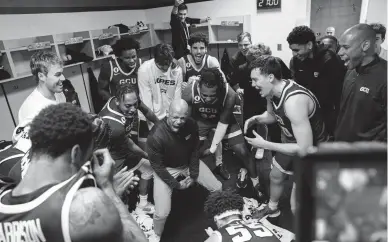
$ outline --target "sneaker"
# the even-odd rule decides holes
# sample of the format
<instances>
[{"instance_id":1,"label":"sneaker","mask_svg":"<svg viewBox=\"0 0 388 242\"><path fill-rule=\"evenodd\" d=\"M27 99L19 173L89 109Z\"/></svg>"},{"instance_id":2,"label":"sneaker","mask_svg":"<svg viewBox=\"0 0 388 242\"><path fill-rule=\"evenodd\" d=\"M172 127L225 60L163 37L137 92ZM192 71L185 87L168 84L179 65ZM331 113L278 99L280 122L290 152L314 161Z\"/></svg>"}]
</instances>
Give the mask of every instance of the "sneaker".
<instances>
[{"instance_id":1,"label":"sneaker","mask_svg":"<svg viewBox=\"0 0 388 242\"><path fill-rule=\"evenodd\" d=\"M144 206L139 206L139 203L137 204L135 212L139 214L144 214L153 215L155 211L155 209L154 205L149 202Z\"/></svg>"},{"instance_id":2,"label":"sneaker","mask_svg":"<svg viewBox=\"0 0 388 242\"><path fill-rule=\"evenodd\" d=\"M243 168L241 168L238 174L237 184L236 182L236 184L238 188L245 188L247 186L248 182L248 174L247 169Z\"/></svg>"},{"instance_id":3,"label":"sneaker","mask_svg":"<svg viewBox=\"0 0 388 242\"><path fill-rule=\"evenodd\" d=\"M281 214L280 210L277 208L274 210L270 209L268 205L266 205L263 209L259 210L256 210L252 215L253 219L257 219L260 220L265 217L267 217L267 216L272 218L277 217Z\"/></svg>"},{"instance_id":4,"label":"sneaker","mask_svg":"<svg viewBox=\"0 0 388 242\"><path fill-rule=\"evenodd\" d=\"M159 237L161 236L156 235L156 234L153 230L152 232L148 238L148 241L151 242L159 242L161 238Z\"/></svg>"},{"instance_id":5,"label":"sneaker","mask_svg":"<svg viewBox=\"0 0 388 242\"><path fill-rule=\"evenodd\" d=\"M254 187L254 190L257 197L257 200L261 203L268 203L269 199L266 194L265 195L264 188L258 184Z\"/></svg>"},{"instance_id":6,"label":"sneaker","mask_svg":"<svg viewBox=\"0 0 388 242\"><path fill-rule=\"evenodd\" d=\"M230 178L230 174L224 165L222 163L216 167L214 171L214 173L218 174L219 175L225 180L231 179Z\"/></svg>"}]
</instances>

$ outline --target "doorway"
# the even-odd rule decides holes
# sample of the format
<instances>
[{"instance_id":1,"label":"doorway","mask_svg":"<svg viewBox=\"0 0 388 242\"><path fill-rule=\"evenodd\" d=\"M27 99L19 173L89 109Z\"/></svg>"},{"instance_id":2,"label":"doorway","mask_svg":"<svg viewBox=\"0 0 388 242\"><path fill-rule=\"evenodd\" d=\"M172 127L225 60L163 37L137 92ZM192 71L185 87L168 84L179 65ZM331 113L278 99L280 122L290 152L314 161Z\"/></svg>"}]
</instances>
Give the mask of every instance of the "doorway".
<instances>
[{"instance_id":1,"label":"doorway","mask_svg":"<svg viewBox=\"0 0 388 242\"><path fill-rule=\"evenodd\" d=\"M327 27L335 27L335 37L339 38L342 33L347 29L352 26L358 24L360 19L361 6L362 0L311 0L311 6L310 23L311 29L315 32L318 39L326 35L326 31Z\"/></svg>"}]
</instances>

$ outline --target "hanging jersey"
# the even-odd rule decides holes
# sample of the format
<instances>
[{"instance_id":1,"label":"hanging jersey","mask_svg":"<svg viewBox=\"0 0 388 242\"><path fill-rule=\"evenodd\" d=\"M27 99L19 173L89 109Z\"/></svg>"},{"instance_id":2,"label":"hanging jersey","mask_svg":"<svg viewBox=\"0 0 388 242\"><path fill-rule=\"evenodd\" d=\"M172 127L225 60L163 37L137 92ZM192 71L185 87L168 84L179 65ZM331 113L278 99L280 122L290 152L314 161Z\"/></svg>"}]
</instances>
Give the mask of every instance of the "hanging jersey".
<instances>
[{"instance_id":1,"label":"hanging jersey","mask_svg":"<svg viewBox=\"0 0 388 242\"><path fill-rule=\"evenodd\" d=\"M191 55L186 55L182 58L184 59L186 72L184 82L188 82L189 78L193 76L199 76L203 68L208 68L208 57L209 57L206 53L205 56L203 58L201 66L198 69Z\"/></svg>"},{"instance_id":2,"label":"hanging jersey","mask_svg":"<svg viewBox=\"0 0 388 242\"><path fill-rule=\"evenodd\" d=\"M132 119L125 116L121 113L119 111L117 106L115 102L116 98L117 97L111 97L102 109L99 114L100 117L109 124L110 123L112 123L108 121L115 121L113 122L117 125L108 125L114 134L114 130L117 126L121 127L123 126L125 130L125 135L130 138L137 135L138 134L137 130L132 129L134 128L134 127L136 116L132 118Z\"/></svg>"},{"instance_id":3,"label":"hanging jersey","mask_svg":"<svg viewBox=\"0 0 388 242\"><path fill-rule=\"evenodd\" d=\"M259 222L247 223L240 219L236 219L231 222L218 230L217 233L220 240L218 241L227 242L243 241L256 242L280 242L280 240L272 233L270 229L269 229Z\"/></svg>"},{"instance_id":4,"label":"hanging jersey","mask_svg":"<svg viewBox=\"0 0 388 242\"><path fill-rule=\"evenodd\" d=\"M196 121L201 120L213 123L218 123L220 119L220 115L222 112L224 107L225 101L227 97L229 85L225 85L225 87L219 95L219 97L212 103L207 103L202 99L199 88L199 82L195 81L192 86L192 116Z\"/></svg>"},{"instance_id":5,"label":"hanging jersey","mask_svg":"<svg viewBox=\"0 0 388 242\"><path fill-rule=\"evenodd\" d=\"M121 68L117 58L116 57L112 57L109 61L111 71L110 76L110 80L109 84L110 94L113 96L117 95L116 94L116 88L121 85L128 84L133 85L134 88L138 91L139 91L138 86L138 74L137 76L138 69L141 64L141 60L139 57L136 63L136 66L129 72L128 73L124 72L122 68Z\"/></svg>"},{"instance_id":6,"label":"hanging jersey","mask_svg":"<svg viewBox=\"0 0 388 242\"><path fill-rule=\"evenodd\" d=\"M295 95L300 94L306 95L310 97L314 104L314 109L309 115L310 124L312 129L313 137L313 142L315 146L318 143L328 141L328 137L322 117L320 104L314 94L313 94L307 89L291 80L284 80L286 84L283 90L280 98L278 102L272 100L271 103L277 122L280 127L282 131L282 143L296 143L296 140L292 130L291 122L286 115L284 105L288 98Z\"/></svg>"},{"instance_id":7,"label":"hanging jersey","mask_svg":"<svg viewBox=\"0 0 388 242\"><path fill-rule=\"evenodd\" d=\"M71 203L76 193L81 187L92 186L96 186L94 178L87 167L85 165L77 174L66 180L60 183L46 186L39 189L32 193L19 196L13 196L11 188L0 193L0 237L5 241L43 241L70 242L70 227L69 220Z\"/></svg>"}]
</instances>

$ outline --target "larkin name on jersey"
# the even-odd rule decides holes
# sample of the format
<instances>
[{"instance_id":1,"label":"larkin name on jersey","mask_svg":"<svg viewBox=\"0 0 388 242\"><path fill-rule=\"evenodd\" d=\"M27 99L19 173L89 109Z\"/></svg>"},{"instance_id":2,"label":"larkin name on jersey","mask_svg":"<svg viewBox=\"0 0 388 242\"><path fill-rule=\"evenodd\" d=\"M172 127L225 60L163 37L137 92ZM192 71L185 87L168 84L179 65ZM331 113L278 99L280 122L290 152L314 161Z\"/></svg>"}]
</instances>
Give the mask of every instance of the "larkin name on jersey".
<instances>
[{"instance_id":1,"label":"larkin name on jersey","mask_svg":"<svg viewBox=\"0 0 388 242\"><path fill-rule=\"evenodd\" d=\"M0 223L0 242L17 242L21 241L32 242L43 242L47 241L42 229L41 222L39 218L34 219L21 221L6 222Z\"/></svg>"}]
</instances>

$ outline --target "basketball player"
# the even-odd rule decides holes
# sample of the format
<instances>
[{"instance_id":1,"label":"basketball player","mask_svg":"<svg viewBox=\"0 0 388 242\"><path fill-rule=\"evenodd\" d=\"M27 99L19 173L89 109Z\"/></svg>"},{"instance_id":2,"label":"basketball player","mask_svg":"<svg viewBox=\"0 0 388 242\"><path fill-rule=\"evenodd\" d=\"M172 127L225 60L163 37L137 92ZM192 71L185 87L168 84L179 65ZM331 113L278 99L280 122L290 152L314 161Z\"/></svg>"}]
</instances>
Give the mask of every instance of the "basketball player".
<instances>
[{"instance_id":1,"label":"basketball player","mask_svg":"<svg viewBox=\"0 0 388 242\"><path fill-rule=\"evenodd\" d=\"M142 62L140 58L138 58L137 53L140 48L139 42L132 38L121 38L112 47L115 55L109 61L104 63L101 67L101 71L98 80L99 92L103 99L103 100L108 101L111 97L115 95L118 88L125 84L132 85L138 93L138 70ZM144 148L144 143L148 134L148 127L143 114L139 113L135 120L132 136L134 141L138 143L140 147Z\"/></svg>"},{"instance_id":2,"label":"basketball player","mask_svg":"<svg viewBox=\"0 0 388 242\"><path fill-rule=\"evenodd\" d=\"M273 160L273 167L270 173L270 200L268 205L258 214L258 218L268 215L274 217L281 215L278 206L278 202L283 191L284 181L287 175L293 175L293 156L300 152L304 152L310 147L320 142L324 142L328 140L328 136L321 115L321 109L319 103L314 95L307 89L290 80L286 80L282 79L281 70L281 66L275 57L264 55L251 62L250 66L251 72L252 86L259 90L261 95L267 99L267 111L260 115L253 116L245 122L244 129L244 134L250 126L256 123L264 124L268 124L277 122L281 129L282 143L276 143L265 140L253 130L254 138L245 137L248 143L255 147L259 147L277 152ZM295 183L290 197L294 197L295 187ZM293 199L291 202L291 209L295 209Z\"/></svg>"},{"instance_id":3,"label":"basketball player","mask_svg":"<svg viewBox=\"0 0 388 242\"><path fill-rule=\"evenodd\" d=\"M159 44L154 47L154 58L145 62L138 70L140 100L154 113L159 120L162 120L166 115L166 113L172 101L177 100L181 98L181 94L182 72L181 68L174 63L174 52L171 46L167 44ZM151 128L153 124L148 121L148 128Z\"/></svg>"},{"instance_id":4,"label":"basketball player","mask_svg":"<svg viewBox=\"0 0 388 242\"><path fill-rule=\"evenodd\" d=\"M269 223L264 224L258 221L246 222L242 219L242 213L244 206L244 201L241 196L231 191L228 190L224 191L218 191L210 194L205 203L204 209L207 215L216 223L218 230L214 231L210 228L206 229L206 231L210 237L204 242L220 242L239 241L262 242L274 242L287 241L285 238L279 239L283 237L282 232L285 233L292 234L292 233L276 226L274 226ZM293 239L288 238L288 242ZM286 237L292 237L291 235Z\"/></svg>"},{"instance_id":5,"label":"basketball player","mask_svg":"<svg viewBox=\"0 0 388 242\"><path fill-rule=\"evenodd\" d=\"M193 80L198 79L202 70L208 68L216 68L220 69L220 64L216 58L207 54L208 41L207 36L203 33L198 32L192 34L188 42L190 47L190 54L184 56L178 60L178 64L181 66L183 75L182 90L183 91L187 85L193 82ZM222 178L226 180L230 178L230 174L225 167L222 162L222 144L216 149L216 167L215 172L219 174Z\"/></svg>"},{"instance_id":6,"label":"basketball player","mask_svg":"<svg viewBox=\"0 0 388 242\"><path fill-rule=\"evenodd\" d=\"M138 109L153 123L157 122L158 120L154 113L142 103L135 88L132 85L126 84L118 88L115 96L110 98L99 114L103 120L107 123L111 130L110 145L109 151L115 162L116 171L121 170L124 166L128 167L130 171L139 170L142 172L139 187L140 197L140 201L136 209L139 212L152 214L155 211L153 205L147 201L148 197L148 187L149 181L152 177L153 170L148 160L148 155L145 151L135 144L131 138L131 134Z\"/></svg>"},{"instance_id":7,"label":"basketball player","mask_svg":"<svg viewBox=\"0 0 388 242\"><path fill-rule=\"evenodd\" d=\"M202 69L211 68L220 68L220 64L216 58L207 54L208 40L207 36L203 33L197 32L190 35L190 38L188 42L190 47L190 54L184 56L178 60L178 63L182 69L183 76L182 91L193 79L191 77L198 78Z\"/></svg>"},{"instance_id":8,"label":"basketball player","mask_svg":"<svg viewBox=\"0 0 388 242\"><path fill-rule=\"evenodd\" d=\"M14 189L5 191L0 194L0 227L7 239L13 241L23 238L28 240L43 241L147 241L143 233L131 216L113 188L113 171L114 163L107 149L101 149L93 152L93 145L92 124L90 118L79 108L70 104L59 104L50 106L42 110L32 122L29 133L32 144L31 151L31 163L24 178ZM92 163L94 176L88 171L85 162L93 157Z\"/></svg>"},{"instance_id":9,"label":"basketball player","mask_svg":"<svg viewBox=\"0 0 388 242\"><path fill-rule=\"evenodd\" d=\"M140 48L140 43L132 38L122 38L117 41L112 47L114 52L114 56L109 61L102 64L100 74L98 78L99 92L103 100L107 101L116 94L116 89L122 85L127 84L133 85L138 91L138 79L137 75L138 69L141 64L141 59L137 57L137 52Z\"/></svg>"},{"instance_id":10,"label":"basketball player","mask_svg":"<svg viewBox=\"0 0 388 242\"><path fill-rule=\"evenodd\" d=\"M62 81L66 79L62 75L63 69L63 62L54 52L46 51L38 51L33 54L30 60L30 64L31 72L38 84L36 88L26 99L21 106L18 113L19 124L26 124L32 121L32 120L41 110L49 105L66 102L66 98L63 92L63 88Z\"/></svg>"},{"instance_id":11,"label":"basketball player","mask_svg":"<svg viewBox=\"0 0 388 242\"><path fill-rule=\"evenodd\" d=\"M210 148L204 151L204 155L210 154L214 154L219 144L222 140L227 140L229 146L243 162L249 173L250 177L259 199L263 199L263 194L260 189L258 176L256 170L256 164L247 147L241 130L233 114L233 110L236 100L236 92L225 82L219 68L203 69L199 80L196 80L186 88L183 95L183 99L188 103L191 108L191 116L196 120L199 127L199 135L201 141L212 139ZM216 129L213 137L209 137L211 132L215 127ZM240 178L237 183L238 187L245 187L245 184L239 184Z\"/></svg>"}]
</instances>

